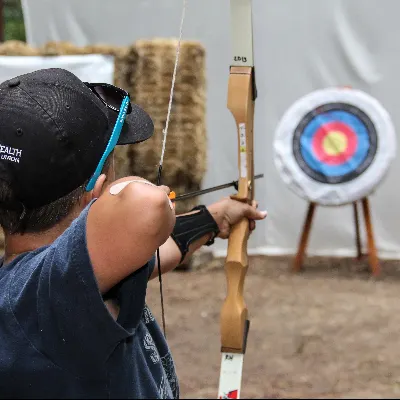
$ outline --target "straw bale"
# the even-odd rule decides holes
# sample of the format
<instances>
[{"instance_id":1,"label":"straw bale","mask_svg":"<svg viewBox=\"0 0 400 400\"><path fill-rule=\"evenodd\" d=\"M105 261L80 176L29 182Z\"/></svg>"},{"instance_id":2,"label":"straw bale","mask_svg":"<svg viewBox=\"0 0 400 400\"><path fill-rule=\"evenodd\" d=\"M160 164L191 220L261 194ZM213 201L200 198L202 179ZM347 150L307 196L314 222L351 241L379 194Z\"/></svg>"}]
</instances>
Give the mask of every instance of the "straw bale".
<instances>
[{"instance_id":1,"label":"straw bale","mask_svg":"<svg viewBox=\"0 0 400 400\"><path fill-rule=\"evenodd\" d=\"M51 41L44 44L40 49L41 55L44 56L49 56L72 55L80 55L85 54L83 47L78 47L69 42L63 41L58 42L54 41Z\"/></svg>"},{"instance_id":2,"label":"straw bale","mask_svg":"<svg viewBox=\"0 0 400 400\"><path fill-rule=\"evenodd\" d=\"M40 51L38 49L30 47L27 43L20 41L14 40L10 40L0 44L0 55L5 56L36 56L40 55Z\"/></svg>"},{"instance_id":3,"label":"straw bale","mask_svg":"<svg viewBox=\"0 0 400 400\"><path fill-rule=\"evenodd\" d=\"M169 186L178 193L182 193L199 189L206 171L207 159L207 144L205 115L206 106L205 51L199 42L183 41L181 45L180 58L177 73L166 147L163 166L163 183ZM126 59L131 65L131 75L124 78L124 85L130 93L133 101L145 109L151 116L154 122L155 130L153 137L145 142L129 146L128 153L130 174L138 175L155 182L162 148L163 134L167 113L175 59L177 40L154 39L152 40L138 40L129 50ZM177 204L177 213L186 210L197 204L198 199L191 199Z\"/></svg>"},{"instance_id":4,"label":"straw bale","mask_svg":"<svg viewBox=\"0 0 400 400\"><path fill-rule=\"evenodd\" d=\"M70 42L66 41L49 41L42 46L39 50L40 50L41 55L45 56L72 55L77 55L98 54L118 56L126 50L125 48L106 44L101 44L89 45L81 47L77 46Z\"/></svg>"}]
</instances>

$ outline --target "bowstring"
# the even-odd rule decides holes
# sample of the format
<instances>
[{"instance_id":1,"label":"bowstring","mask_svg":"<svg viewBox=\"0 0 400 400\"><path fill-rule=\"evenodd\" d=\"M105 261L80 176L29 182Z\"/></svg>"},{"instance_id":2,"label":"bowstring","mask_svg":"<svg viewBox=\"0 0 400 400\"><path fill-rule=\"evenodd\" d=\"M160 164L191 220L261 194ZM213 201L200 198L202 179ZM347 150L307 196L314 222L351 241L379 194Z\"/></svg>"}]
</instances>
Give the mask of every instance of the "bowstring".
<instances>
[{"instance_id":1,"label":"bowstring","mask_svg":"<svg viewBox=\"0 0 400 400\"><path fill-rule=\"evenodd\" d=\"M174 91L177 72L177 68L179 63L180 50L182 38L183 28L185 17L186 4L187 0L183 0L182 14L180 24L180 29L178 43L177 43L175 60L173 73L167 115L165 125L163 132L162 150L158 168L157 181L156 185L160 186L162 183L162 171L165 152L168 130L171 114ZM157 252L158 275L159 281L162 318L163 330L166 339L166 328L165 319L164 302L163 295L162 278L161 269L160 252L158 247Z\"/></svg>"}]
</instances>

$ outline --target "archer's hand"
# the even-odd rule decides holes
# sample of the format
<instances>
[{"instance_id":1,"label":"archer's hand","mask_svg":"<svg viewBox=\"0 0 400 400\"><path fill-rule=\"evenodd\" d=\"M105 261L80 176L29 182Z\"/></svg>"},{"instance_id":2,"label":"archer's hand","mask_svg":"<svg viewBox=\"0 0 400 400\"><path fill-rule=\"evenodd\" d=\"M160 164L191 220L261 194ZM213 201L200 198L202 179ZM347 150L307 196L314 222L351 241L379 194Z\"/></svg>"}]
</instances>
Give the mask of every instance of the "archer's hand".
<instances>
[{"instance_id":1,"label":"archer's hand","mask_svg":"<svg viewBox=\"0 0 400 400\"><path fill-rule=\"evenodd\" d=\"M255 200L251 205L249 205L230 198L223 198L223 199L207 207L207 208L217 223L220 231L218 237L224 239L228 238L232 227L234 225L244 218L249 219L250 232L255 229L255 221L265 219L267 215L267 211L261 211L257 210L258 204Z\"/></svg>"}]
</instances>

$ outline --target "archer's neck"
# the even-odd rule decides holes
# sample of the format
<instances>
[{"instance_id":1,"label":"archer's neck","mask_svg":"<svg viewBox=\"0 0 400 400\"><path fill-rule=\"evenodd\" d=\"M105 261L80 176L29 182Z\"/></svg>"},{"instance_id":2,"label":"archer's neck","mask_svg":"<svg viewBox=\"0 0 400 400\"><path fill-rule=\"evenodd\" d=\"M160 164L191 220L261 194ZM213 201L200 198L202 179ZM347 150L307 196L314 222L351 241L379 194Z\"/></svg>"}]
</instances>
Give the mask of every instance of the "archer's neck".
<instances>
[{"instance_id":1,"label":"archer's neck","mask_svg":"<svg viewBox=\"0 0 400 400\"><path fill-rule=\"evenodd\" d=\"M5 233L5 246L4 263L7 263L11 261L19 255L26 252L32 251L41 247L50 245L67 229L78 214L73 212L57 225L44 232L19 234L9 234Z\"/></svg>"}]
</instances>

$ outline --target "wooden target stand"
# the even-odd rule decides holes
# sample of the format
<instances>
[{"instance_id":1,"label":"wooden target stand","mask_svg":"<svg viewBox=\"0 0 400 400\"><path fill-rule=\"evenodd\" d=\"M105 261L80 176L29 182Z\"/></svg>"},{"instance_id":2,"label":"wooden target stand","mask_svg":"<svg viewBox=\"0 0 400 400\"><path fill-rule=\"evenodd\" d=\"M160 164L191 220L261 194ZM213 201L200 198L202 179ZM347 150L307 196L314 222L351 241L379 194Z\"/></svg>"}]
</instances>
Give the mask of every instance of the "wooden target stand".
<instances>
[{"instance_id":1,"label":"wooden target stand","mask_svg":"<svg viewBox=\"0 0 400 400\"><path fill-rule=\"evenodd\" d=\"M372 275L376 277L380 275L381 270L377 253L374 236L369 201L367 197L365 197L360 200L352 203L355 231L355 241L357 252L357 260L361 260L364 255L362 251L360 232L360 223L358 202L361 203L364 218L367 241L367 253L370 270ZM318 204L311 201L309 204L300 239L296 256L292 268L292 272L300 272L303 268L303 261L306 254L307 247L312 225L312 223L316 208Z\"/></svg>"}]
</instances>

